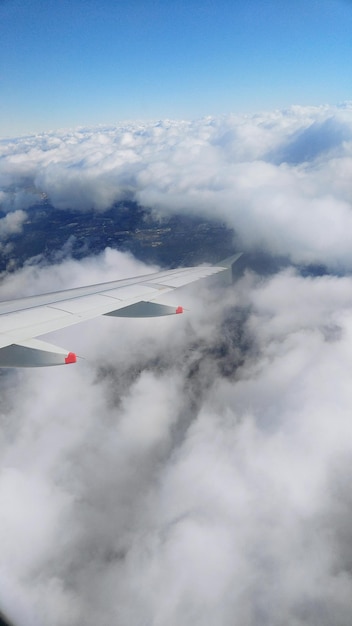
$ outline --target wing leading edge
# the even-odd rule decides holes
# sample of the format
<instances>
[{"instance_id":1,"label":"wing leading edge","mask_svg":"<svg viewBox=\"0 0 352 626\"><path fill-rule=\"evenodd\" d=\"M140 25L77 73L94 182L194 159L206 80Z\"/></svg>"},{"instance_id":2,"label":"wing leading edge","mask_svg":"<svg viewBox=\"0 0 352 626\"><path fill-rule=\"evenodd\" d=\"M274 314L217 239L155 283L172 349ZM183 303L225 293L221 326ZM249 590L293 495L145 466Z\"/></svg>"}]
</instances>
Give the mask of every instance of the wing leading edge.
<instances>
[{"instance_id":1,"label":"wing leading edge","mask_svg":"<svg viewBox=\"0 0 352 626\"><path fill-rule=\"evenodd\" d=\"M228 271L241 255L240 253L215 266L202 266L164 271L126 279L18 299L0 303L0 367L33 367L66 364L76 362L76 354L34 338L102 315L120 317L154 317L182 313L182 307L171 307L155 301L163 295L178 288L223 271Z\"/></svg>"}]
</instances>

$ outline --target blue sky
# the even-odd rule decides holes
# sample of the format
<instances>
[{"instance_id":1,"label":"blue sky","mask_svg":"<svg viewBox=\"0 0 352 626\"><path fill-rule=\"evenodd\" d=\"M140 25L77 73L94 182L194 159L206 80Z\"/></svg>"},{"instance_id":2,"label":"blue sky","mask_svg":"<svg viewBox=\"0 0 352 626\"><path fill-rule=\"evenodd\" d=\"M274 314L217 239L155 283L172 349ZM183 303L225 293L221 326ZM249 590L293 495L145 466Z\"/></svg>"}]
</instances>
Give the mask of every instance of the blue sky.
<instances>
[{"instance_id":1,"label":"blue sky","mask_svg":"<svg viewBox=\"0 0 352 626\"><path fill-rule=\"evenodd\" d=\"M335 103L351 99L352 23L352 2L345 0L216 0L179 0L172 2L160 0L0 0L0 137L80 125L113 124L126 120L165 118L194 118L225 113L251 112L299 104Z\"/></svg>"}]
</instances>

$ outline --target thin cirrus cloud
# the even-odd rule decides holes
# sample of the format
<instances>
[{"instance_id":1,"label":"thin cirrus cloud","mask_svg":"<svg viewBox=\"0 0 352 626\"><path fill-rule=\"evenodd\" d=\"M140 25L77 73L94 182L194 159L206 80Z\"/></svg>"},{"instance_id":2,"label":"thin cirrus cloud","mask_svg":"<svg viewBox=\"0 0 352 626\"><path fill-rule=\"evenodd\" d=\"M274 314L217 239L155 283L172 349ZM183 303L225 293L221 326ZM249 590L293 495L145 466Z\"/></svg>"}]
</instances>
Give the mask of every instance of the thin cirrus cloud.
<instances>
[{"instance_id":1,"label":"thin cirrus cloud","mask_svg":"<svg viewBox=\"0 0 352 626\"><path fill-rule=\"evenodd\" d=\"M351 222L350 201L351 156L351 106L346 104L338 107L298 107L249 116L207 118L191 122L162 121L157 123L71 131L31 136L3 142L0 175L2 187L2 206L4 210L26 209L42 194L46 194L55 208L104 211L115 202L132 199L161 213L194 213L221 219L234 229L244 250L262 249L274 255L285 255L297 263L324 263L332 268L351 267L352 261L350 241Z\"/></svg>"}]
</instances>

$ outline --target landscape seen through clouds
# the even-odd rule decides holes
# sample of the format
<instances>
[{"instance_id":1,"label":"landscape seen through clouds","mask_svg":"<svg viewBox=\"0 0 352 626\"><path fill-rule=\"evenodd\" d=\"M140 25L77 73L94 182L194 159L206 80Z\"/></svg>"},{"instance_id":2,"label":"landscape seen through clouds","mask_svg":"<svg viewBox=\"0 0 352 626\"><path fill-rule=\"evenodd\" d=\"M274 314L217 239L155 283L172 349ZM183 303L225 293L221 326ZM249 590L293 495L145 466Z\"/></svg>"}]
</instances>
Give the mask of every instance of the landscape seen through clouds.
<instances>
[{"instance_id":1,"label":"landscape seen through clouds","mask_svg":"<svg viewBox=\"0 0 352 626\"><path fill-rule=\"evenodd\" d=\"M166 121L45 133L1 140L0 178L1 300L152 272L157 268L217 261L237 251L244 251L231 286L213 279L170 294L164 301L187 308L183 316L142 320L101 318L51 334L47 339L84 357L73 367L1 371L0 380L0 508L0 608L18 626L198 625L203 626L350 626L352 617L351 571L352 363L352 104L294 107L250 115L214 116L190 122Z\"/></svg>"}]
</instances>

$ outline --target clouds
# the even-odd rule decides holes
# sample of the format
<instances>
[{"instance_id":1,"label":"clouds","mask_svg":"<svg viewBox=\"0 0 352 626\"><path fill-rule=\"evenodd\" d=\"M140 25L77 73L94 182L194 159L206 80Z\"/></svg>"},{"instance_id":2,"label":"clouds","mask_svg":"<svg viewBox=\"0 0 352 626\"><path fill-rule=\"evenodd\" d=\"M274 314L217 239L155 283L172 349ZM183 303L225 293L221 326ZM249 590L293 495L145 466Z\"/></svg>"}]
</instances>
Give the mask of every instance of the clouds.
<instances>
[{"instance_id":1,"label":"clouds","mask_svg":"<svg viewBox=\"0 0 352 626\"><path fill-rule=\"evenodd\" d=\"M272 154L276 163L284 162L295 165L308 161L313 161L318 157L337 148L345 141L351 140L351 130L350 125L331 116L322 122L313 122L307 129L296 131L289 139L287 145L282 147L282 153Z\"/></svg>"},{"instance_id":2,"label":"clouds","mask_svg":"<svg viewBox=\"0 0 352 626\"><path fill-rule=\"evenodd\" d=\"M0 239L4 239L13 234L18 234L22 232L22 227L27 217L25 211L21 210L17 210L7 214L4 217L0 219Z\"/></svg>"},{"instance_id":3,"label":"clouds","mask_svg":"<svg viewBox=\"0 0 352 626\"><path fill-rule=\"evenodd\" d=\"M294 263L325 263L337 275L305 276L291 266L266 278L247 271L232 287L196 285L192 292L171 293L165 302L190 308L191 312L174 318L139 320L102 318L52 334L47 339L83 356L77 366L29 371L2 372L0 412L0 532L3 542L0 564L0 606L17 624L67 626L102 624L200 625L267 626L351 625L351 423L352 313L350 185L351 175L350 106L298 108L255 116L153 124L29 137L2 144L1 174L7 210L20 204L18 192L47 194L55 207L102 210L118 199L132 198L160 213L190 212L220 218L233 227L244 250L289 256ZM28 263L20 270L2 277L1 299L146 273L148 269L130 256L108 248L102 254L77 261L62 257L52 266ZM24 222L26 205L2 217L4 239Z\"/></svg>"},{"instance_id":4,"label":"clouds","mask_svg":"<svg viewBox=\"0 0 352 626\"><path fill-rule=\"evenodd\" d=\"M4 217L0 218L0 252L5 255L10 255L13 249L13 244L7 239L14 235L18 235L22 233L23 226L27 219L27 215L25 211L19 209L12 212L7 213ZM1 197L1 191L0 194Z\"/></svg>"},{"instance_id":5,"label":"clouds","mask_svg":"<svg viewBox=\"0 0 352 626\"><path fill-rule=\"evenodd\" d=\"M2 552L0 562L0 603L17 623L65 625L92 624L182 624L267 625L349 624L352 610L350 589L350 528L351 504L349 496L351 448L352 286L350 276L301 277L290 268L267 279L248 273L231 288L209 288L204 284L176 299L192 311L172 319L129 320L102 318L55 334L50 338L88 358L74 367L4 373L1 378L1 464L0 483ZM48 268L28 266L4 282L5 295L35 291L109 279L113 274L142 273L147 269L122 253L107 250L104 254L79 261L67 260Z\"/></svg>"},{"instance_id":6,"label":"clouds","mask_svg":"<svg viewBox=\"0 0 352 626\"><path fill-rule=\"evenodd\" d=\"M191 122L164 121L152 124L138 124L115 128L86 129L28 137L2 143L0 178L3 188L3 206L6 210L13 206L24 209L41 194L46 194L55 207L83 210L105 210L115 202L131 199L162 214L171 214L183 212L219 218L236 231L239 246L248 251L261 249L275 255L287 256L295 263L324 263L334 270L352 267L350 239L351 225L351 107L347 104L339 107L299 107L255 115L204 119Z\"/></svg>"}]
</instances>

